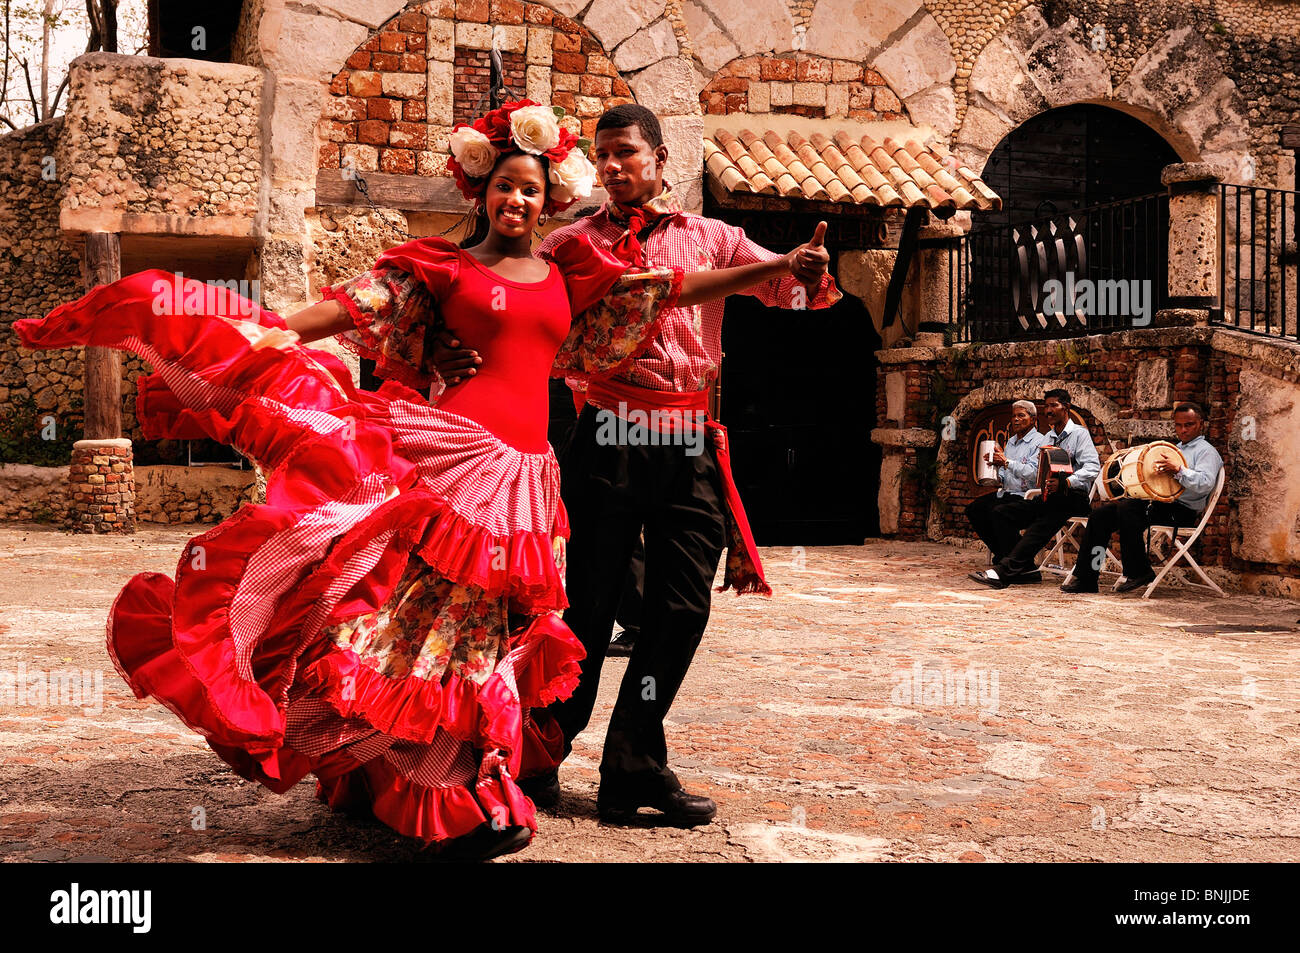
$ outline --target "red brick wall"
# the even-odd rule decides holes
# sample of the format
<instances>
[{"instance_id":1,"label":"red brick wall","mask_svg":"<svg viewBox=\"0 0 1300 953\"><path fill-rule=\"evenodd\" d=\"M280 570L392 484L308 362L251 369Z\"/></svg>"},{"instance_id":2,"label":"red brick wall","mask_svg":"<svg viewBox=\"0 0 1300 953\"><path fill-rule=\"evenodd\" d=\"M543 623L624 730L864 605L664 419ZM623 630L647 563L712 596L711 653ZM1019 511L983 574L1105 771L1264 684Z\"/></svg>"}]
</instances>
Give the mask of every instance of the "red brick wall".
<instances>
[{"instance_id":1,"label":"red brick wall","mask_svg":"<svg viewBox=\"0 0 1300 953\"><path fill-rule=\"evenodd\" d=\"M367 163L358 161L358 148L377 148L379 171L403 174L447 174L438 150L440 135L427 113L428 16L407 11L384 24L352 54L330 83L330 94L319 127L319 169L343 169L350 154L355 167L364 170ZM631 91L593 35L578 23L538 4L507 0L442 0L441 7L425 7L457 22L550 29L551 59L551 103L580 118L584 137L594 138L595 124L602 112L617 104L634 102ZM487 51L456 46L454 63L455 83L452 124L469 122L486 109L490 70ZM506 84L521 97L526 96L526 66L524 53L503 50ZM406 81L393 82L393 74L410 75L408 91ZM440 130L443 145L448 128Z\"/></svg>"}]
</instances>

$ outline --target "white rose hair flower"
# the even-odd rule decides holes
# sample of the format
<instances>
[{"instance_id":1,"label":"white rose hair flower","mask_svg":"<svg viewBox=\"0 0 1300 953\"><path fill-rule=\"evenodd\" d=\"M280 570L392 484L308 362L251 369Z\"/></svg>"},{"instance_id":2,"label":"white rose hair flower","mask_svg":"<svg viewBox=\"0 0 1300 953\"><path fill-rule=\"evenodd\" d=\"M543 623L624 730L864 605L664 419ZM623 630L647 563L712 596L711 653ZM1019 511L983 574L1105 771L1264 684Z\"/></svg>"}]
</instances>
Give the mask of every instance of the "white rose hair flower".
<instances>
[{"instance_id":1,"label":"white rose hair flower","mask_svg":"<svg viewBox=\"0 0 1300 953\"><path fill-rule=\"evenodd\" d=\"M555 148L560 143L560 127L553 109L544 105L522 107L511 113L510 120L512 137L519 148L524 152L535 155L541 155Z\"/></svg>"},{"instance_id":2,"label":"white rose hair flower","mask_svg":"<svg viewBox=\"0 0 1300 953\"><path fill-rule=\"evenodd\" d=\"M493 146L486 135L470 127L460 127L450 136L449 143L452 154L467 176L476 177L486 176L491 170L499 155L499 151Z\"/></svg>"},{"instance_id":3,"label":"white rose hair flower","mask_svg":"<svg viewBox=\"0 0 1300 953\"><path fill-rule=\"evenodd\" d=\"M597 177L596 169L579 148L573 148L561 162L550 162L549 179L552 184L551 197L554 202L564 204L590 196Z\"/></svg>"}]
</instances>

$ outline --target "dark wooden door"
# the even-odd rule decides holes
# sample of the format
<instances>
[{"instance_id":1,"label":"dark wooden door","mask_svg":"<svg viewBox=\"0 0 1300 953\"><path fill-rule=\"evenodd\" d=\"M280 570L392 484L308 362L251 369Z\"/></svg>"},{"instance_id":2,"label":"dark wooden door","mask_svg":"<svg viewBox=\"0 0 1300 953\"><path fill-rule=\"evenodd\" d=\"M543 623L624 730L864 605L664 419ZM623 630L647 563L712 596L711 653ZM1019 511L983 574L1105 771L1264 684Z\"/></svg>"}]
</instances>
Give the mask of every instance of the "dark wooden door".
<instances>
[{"instance_id":1,"label":"dark wooden door","mask_svg":"<svg viewBox=\"0 0 1300 953\"><path fill-rule=\"evenodd\" d=\"M735 477L757 542L761 545L816 545L857 544L879 532L877 503L881 450L868 437L875 423L876 357L881 342L860 300L848 295L830 310L792 311L764 307L756 298L738 295L728 298L724 323L720 418L730 432Z\"/></svg>"}]
</instances>

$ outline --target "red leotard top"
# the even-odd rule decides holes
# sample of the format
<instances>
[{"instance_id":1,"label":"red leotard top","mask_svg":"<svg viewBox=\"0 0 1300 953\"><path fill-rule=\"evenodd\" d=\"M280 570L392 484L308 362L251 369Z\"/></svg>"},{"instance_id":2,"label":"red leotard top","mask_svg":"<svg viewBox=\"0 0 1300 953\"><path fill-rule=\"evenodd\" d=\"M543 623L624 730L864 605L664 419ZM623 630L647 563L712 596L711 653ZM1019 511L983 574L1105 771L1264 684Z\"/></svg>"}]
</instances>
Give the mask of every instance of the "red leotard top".
<instances>
[{"instance_id":1,"label":"red leotard top","mask_svg":"<svg viewBox=\"0 0 1300 953\"><path fill-rule=\"evenodd\" d=\"M473 377L443 393L438 408L472 419L514 447L524 452L539 453L547 450L548 398L547 384L553 360L571 325L570 303L560 269L552 262L547 278L539 282L522 283L499 276L464 250L456 249L462 261L456 278L439 302L448 326L453 328L463 347L477 351L482 360Z\"/></svg>"}]
</instances>

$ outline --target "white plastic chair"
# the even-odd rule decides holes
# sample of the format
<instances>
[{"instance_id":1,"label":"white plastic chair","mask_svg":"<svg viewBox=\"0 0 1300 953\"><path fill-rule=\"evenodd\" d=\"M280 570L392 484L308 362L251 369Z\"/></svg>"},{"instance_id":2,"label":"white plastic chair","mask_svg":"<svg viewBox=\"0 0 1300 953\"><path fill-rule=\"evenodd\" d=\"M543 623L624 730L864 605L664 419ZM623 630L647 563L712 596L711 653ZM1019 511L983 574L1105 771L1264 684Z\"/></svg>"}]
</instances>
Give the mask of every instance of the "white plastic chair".
<instances>
[{"instance_id":1,"label":"white plastic chair","mask_svg":"<svg viewBox=\"0 0 1300 953\"><path fill-rule=\"evenodd\" d=\"M1173 550L1170 556L1158 569L1156 577L1145 589L1142 598L1147 600L1154 590L1171 570L1176 570L1183 584L1196 589L1210 589L1221 597L1226 597L1225 593L1204 571L1190 553L1190 548L1203 531L1221 496L1226 480L1225 469L1221 467L1213 490L1196 526L1175 529L1170 526L1153 525L1150 532L1167 537ZM1195 583L1188 580L1184 570L1175 565L1184 560L1205 583Z\"/></svg>"}]
</instances>

